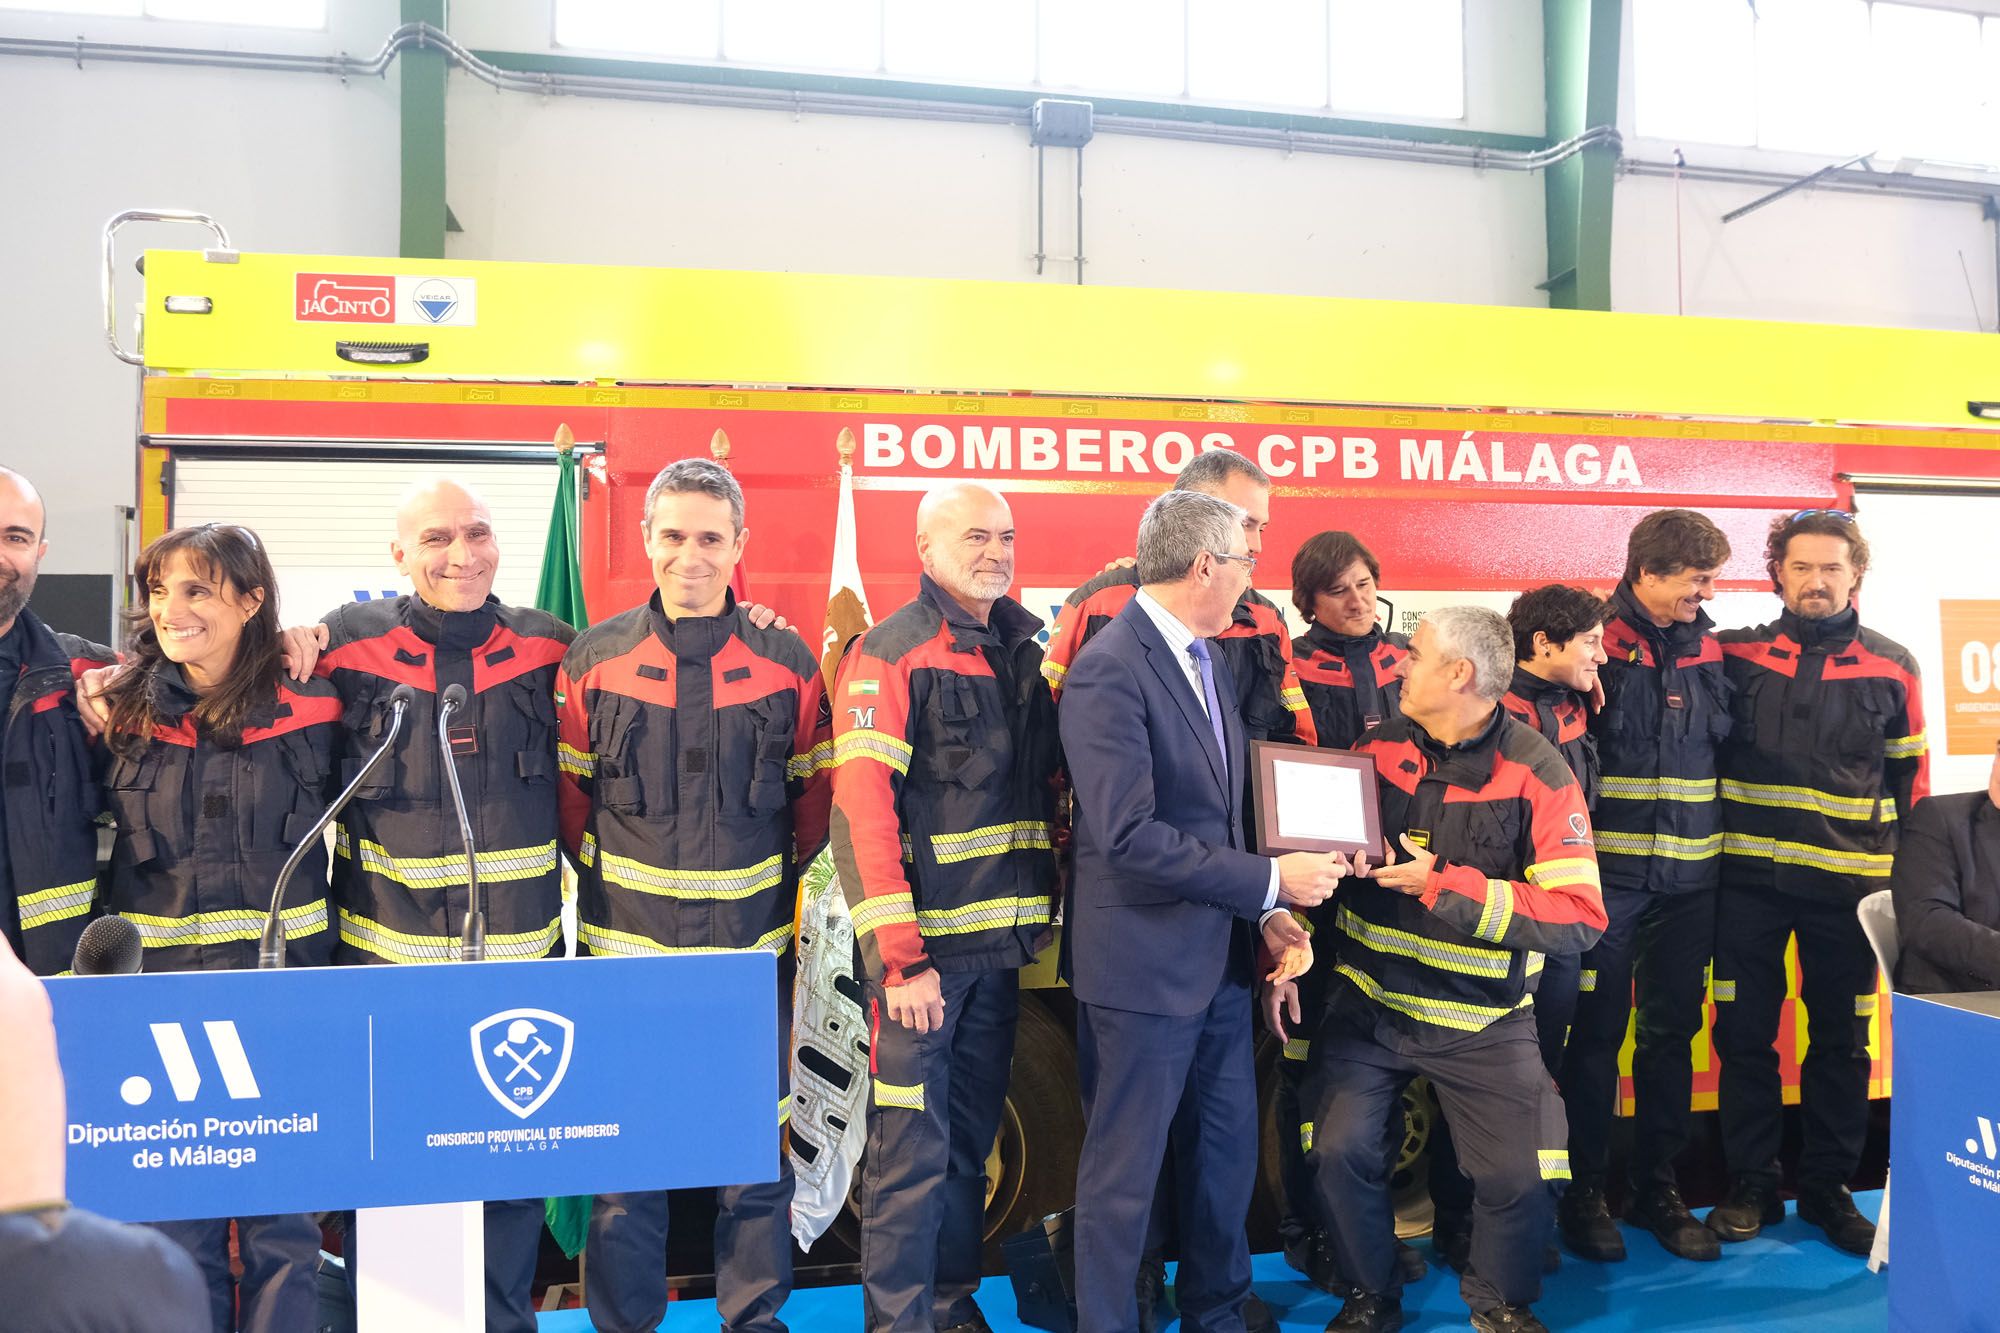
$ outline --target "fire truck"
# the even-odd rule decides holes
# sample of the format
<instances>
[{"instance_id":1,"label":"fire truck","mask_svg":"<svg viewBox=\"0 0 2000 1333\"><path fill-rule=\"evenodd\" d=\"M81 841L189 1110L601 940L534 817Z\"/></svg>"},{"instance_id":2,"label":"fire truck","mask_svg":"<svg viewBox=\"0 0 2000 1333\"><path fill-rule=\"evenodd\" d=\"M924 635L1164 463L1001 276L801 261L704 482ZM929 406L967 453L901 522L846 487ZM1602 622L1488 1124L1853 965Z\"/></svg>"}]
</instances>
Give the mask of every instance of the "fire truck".
<instances>
[{"instance_id":1,"label":"fire truck","mask_svg":"<svg viewBox=\"0 0 2000 1333\"><path fill-rule=\"evenodd\" d=\"M926 489L974 477L1007 494L1018 524L1018 597L1050 623L1065 593L1131 548L1139 512L1197 452L1226 447L1255 460L1276 482L1258 584L1286 608L1291 555L1314 532L1337 527L1360 534L1382 561L1385 615L1405 631L1426 608L1467 600L1503 609L1517 591L1557 580L1608 591L1621 572L1627 532L1650 509L1687 505L1712 515L1734 546L1712 611L1724 626L1768 621L1778 608L1761 555L1772 516L1816 505L1856 509L1878 551L1861 599L1867 621L1907 645L1923 665L1936 790L1981 786L2000 721L2000 601L1990 579L1990 535L2000 514L1999 343L1974 334L1280 296L1011 283L242 253L219 230L209 249L147 251L137 331L116 327L112 234L105 237L107 329L113 351L140 368L136 538L219 518L265 535L290 623L314 619L336 602L399 592L385 552L396 494L416 475L450 469L491 500L502 541L501 599L531 601L554 485L553 437L566 426L586 455L579 505L583 583L593 619L637 605L652 589L639 535L643 492L657 468L686 455L724 457L747 492L746 589L817 643L825 615L843 432L850 434L860 570L868 603L880 616L915 593L914 510ZM1030 972L1008 1109L990 1167L989 1238L1068 1204L1081 1132L1071 1016L1049 952ZM1885 1003L1872 1030L1873 1096L1889 1096L1891 1035ZM1778 1046L1793 1101L1804 1029L1793 999ZM1696 1109L1715 1106L1716 1065L1705 1033L1696 1041ZM1420 1156L1429 1108L1413 1094L1403 1167Z\"/></svg>"}]
</instances>

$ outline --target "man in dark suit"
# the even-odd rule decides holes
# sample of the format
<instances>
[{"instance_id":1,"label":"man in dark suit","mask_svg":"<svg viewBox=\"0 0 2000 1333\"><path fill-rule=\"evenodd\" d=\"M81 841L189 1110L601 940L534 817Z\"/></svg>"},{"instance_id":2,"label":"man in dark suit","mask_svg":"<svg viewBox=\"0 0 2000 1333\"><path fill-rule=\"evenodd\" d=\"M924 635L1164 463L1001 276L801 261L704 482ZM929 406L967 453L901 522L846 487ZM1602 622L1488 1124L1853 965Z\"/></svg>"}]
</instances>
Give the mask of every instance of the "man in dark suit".
<instances>
[{"instance_id":1,"label":"man in dark suit","mask_svg":"<svg viewBox=\"0 0 2000 1333\"><path fill-rule=\"evenodd\" d=\"M1931 797L1917 804L1903 827L1890 880L1900 941L1896 988L1906 993L1949 993L2000 989L2000 749L1998 745L1987 790Z\"/></svg>"},{"instance_id":2,"label":"man in dark suit","mask_svg":"<svg viewBox=\"0 0 2000 1333\"><path fill-rule=\"evenodd\" d=\"M1194 1333L1241 1333L1250 1275L1244 1224L1255 1173L1257 1135L1251 1021L1253 923L1275 953L1305 949L1303 931L1283 908L1323 902L1347 868L1336 854L1259 857L1243 849L1241 806L1245 751L1233 680L1207 638L1224 630L1253 570L1239 507L1202 493L1175 491L1155 499L1140 523L1136 554L1141 590L1074 660L1060 707L1060 726L1076 798L1074 875L1067 921L1087 1130L1078 1170L1075 1248L1081 1333L1125 1333L1138 1327L1135 1283L1153 1189L1173 1125L1182 1256L1178 1283L1183 1327Z\"/></svg>"}]
</instances>

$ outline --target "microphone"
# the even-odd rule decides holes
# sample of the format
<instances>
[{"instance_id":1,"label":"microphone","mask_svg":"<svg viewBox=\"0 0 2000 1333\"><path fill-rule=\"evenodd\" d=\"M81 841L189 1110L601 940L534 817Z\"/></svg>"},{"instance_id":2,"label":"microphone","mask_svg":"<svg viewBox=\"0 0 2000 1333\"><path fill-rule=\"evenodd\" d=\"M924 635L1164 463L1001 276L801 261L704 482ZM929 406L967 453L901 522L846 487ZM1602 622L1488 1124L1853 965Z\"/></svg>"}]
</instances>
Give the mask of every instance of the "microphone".
<instances>
[{"instance_id":1,"label":"microphone","mask_svg":"<svg viewBox=\"0 0 2000 1333\"><path fill-rule=\"evenodd\" d=\"M458 822L465 855L468 901L461 939L460 961L483 962L485 950L485 920L482 891L478 879L475 845L449 734L450 718L467 706L467 692L463 684L453 683L442 692L438 714L437 731L441 759Z\"/></svg>"},{"instance_id":2,"label":"microphone","mask_svg":"<svg viewBox=\"0 0 2000 1333\"><path fill-rule=\"evenodd\" d=\"M394 747L406 713L416 700L416 691L410 684L398 684L390 695L390 717L386 735L361 768L293 849L276 880L259 947L259 968L282 968L285 964L286 932L280 913L286 888L298 866L321 837L327 824L351 802L356 792Z\"/></svg>"},{"instance_id":3,"label":"microphone","mask_svg":"<svg viewBox=\"0 0 2000 1333\"><path fill-rule=\"evenodd\" d=\"M143 945L140 933L131 921L119 915L107 915L89 923L81 934L73 955L72 972L79 976L96 975L135 974L142 971Z\"/></svg>"}]
</instances>

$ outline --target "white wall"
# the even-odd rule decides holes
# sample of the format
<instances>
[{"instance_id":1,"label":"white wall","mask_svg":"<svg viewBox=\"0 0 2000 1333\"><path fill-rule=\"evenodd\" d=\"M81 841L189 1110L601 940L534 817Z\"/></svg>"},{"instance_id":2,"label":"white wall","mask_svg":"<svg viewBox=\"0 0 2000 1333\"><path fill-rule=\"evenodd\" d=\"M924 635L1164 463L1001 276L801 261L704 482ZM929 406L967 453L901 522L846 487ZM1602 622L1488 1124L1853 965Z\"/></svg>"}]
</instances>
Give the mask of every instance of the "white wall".
<instances>
[{"instance_id":1,"label":"white wall","mask_svg":"<svg viewBox=\"0 0 2000 1333\"><path fill-rule=\"evenodd\" d=\"M398 97L394 78L343 85L330 76L189 69L0 56L0 175L7 197L0 219L0 286L7 314L0 321L0 460L29 474L48 501L52 536L46 573L110 573L113 560L111 505L132 502L139 372L113 358L104 342L99 287L101 226L115 212L138 207L195 209L218 217L240 249L393 255L399 228ZM201 25L17 13L0 14L0 35L314 52L373 52L398 21L397 0L334 0L334 27L318 33L218 29ZM133 225L120 231L122 335L129 347L138 280L130 262L144 247L195 248L209 243L197 228Z\"/></svg>"},{"instance_id":2,"label":"white wall","mask_svg":"<svg viewBox=\"0 0 2000 1333\"><path fill-rule=\"evenodd\" d=\"M330 77L0 58L0 176L12 189L0 226L0 276L16 317L0 321L0 388L8 408L0 458L33 474L49 496L55 533L50 572L109 572L111 503L130 502L136 375L102 349L95 250L102 220L122 207L196 207L221 217L246 250L393 255L399 238L397 76L345 86ZM465 230L447 239L453 257L1034 280L1034 158L1021 128L503 95L454 72L447 96L447 197ZM1088 282L1537 306L1547 263L1541 177L1101 135L1085 152ZM1758 191L1690 182L1681 194L1681 279L1678 283L1672 182L1625 178L1615 190L1613 300L1619 310L1673 311L1684 288L1687 313L1957 328L1995 321L1992 230L1971 206L1804 193L1724 228L1718 217ZM1468 2L1467 127L1536 135L1543 130L1540 0ZM400 18L396 0L333 0L330 31L302 33L0 13L0 34L278 50L373 52ZM454 33L472 48L548 52L551 0L465 0L451 8ZM1071 156L1049 152L1048 251L1074 252ZM1694 159L1806 172L1822 162L1686 146ZM124 248L198 243L182 229L133 229ZM1665 159L1674 145L1630 139L1629 155ZM1630 49L1620 122L1631 129ZM1042 281L1070 282L1074 269L1056 260Z\"/></svg>"},{"instance_id":3,"label":"white wall","mask_svg":"<svg viewBox=\"0 0 2000 1333\"><path fill-rule=\"evenodd\" d=\"M1728 224L1721 216L1777 188L1684 180L1677 195L1672 179L1626 175L1614 188L1612 307L1625 311L1994 332L1997 318L1994 230L1976 204L1801 190ZM1670 163L1678 146L1692 165L1762 170L1800 178L1838 160L1808 155L1643 138L1635 134L1632 4L1627 0L1620 82L1620 122L1627 158ZM1946 0L1952 8L2000 14L2000 0ZM2000 195L2000 176L1958 173L1964 179L1983 179ZM1941 167L1925 166L1926 174L1947 174Z\"/></svg>"}]
</instances>

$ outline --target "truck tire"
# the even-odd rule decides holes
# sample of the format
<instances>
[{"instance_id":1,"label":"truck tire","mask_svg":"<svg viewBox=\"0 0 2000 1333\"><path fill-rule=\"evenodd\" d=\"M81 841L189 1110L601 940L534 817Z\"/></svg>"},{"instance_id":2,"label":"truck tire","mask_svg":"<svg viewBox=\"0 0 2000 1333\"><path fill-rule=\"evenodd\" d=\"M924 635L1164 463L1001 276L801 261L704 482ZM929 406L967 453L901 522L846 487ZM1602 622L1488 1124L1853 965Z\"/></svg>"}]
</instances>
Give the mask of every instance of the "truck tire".
<instances>
[{"instance_id":1,"label":"truck tire","mask_svg":"<svg viewBox=\"0 0 2000 1333\"><path fill-rule=\"evenodd\" d=\"M983 1266L988 1275L1005 1272L999 1244L1045 1216L1069 1208L1074 1202L1076 1171L1084 1130L1074 1032L1032 991L1022 993L1014 1055L999 1132L987 1160L987 1192ZM851 1191L846 1205L829 1232L848 1251L859 1254L858 1188Z\"/></svg>"}]
</instances>

